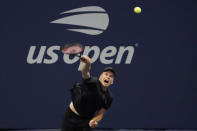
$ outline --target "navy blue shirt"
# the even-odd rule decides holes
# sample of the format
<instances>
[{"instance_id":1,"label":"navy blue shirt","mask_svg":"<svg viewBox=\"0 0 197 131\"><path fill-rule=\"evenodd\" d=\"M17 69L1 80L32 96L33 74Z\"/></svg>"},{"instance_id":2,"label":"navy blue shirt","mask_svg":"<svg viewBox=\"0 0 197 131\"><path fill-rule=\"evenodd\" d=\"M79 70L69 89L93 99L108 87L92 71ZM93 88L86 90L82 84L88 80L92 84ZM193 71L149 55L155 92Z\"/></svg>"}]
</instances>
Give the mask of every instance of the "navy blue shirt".
<instances>
[{"instance_id":1,"label":"navy blue shirt","mask_svg":"<svg viewBox=\"0 0 197 131\"><path fill-rule=\"evenodd\" d=\"M76 83L74 85L72 89L71 90L71 95L73 103L74 106L77 112L83 117L92 117L96 111L97 111L102 108L106 109L107 110L111 105L113 99L112 97L112 93L111 93L108 88L105 92L101 88L101 84L97 77L91 77L88 79L83 80L82 84Z\"/></svg>"}]
</instances>

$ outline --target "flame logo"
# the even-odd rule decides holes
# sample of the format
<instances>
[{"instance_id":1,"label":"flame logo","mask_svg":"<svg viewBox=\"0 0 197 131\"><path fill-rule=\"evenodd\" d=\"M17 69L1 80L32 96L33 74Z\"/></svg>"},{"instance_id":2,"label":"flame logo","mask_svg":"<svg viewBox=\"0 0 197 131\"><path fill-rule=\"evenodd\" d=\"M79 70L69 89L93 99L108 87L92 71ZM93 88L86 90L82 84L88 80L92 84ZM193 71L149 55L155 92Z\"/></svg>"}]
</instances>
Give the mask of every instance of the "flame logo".
<instances>
[{"instance_id":1,"label":"flame logo","mask_svg":"<svg viewBox=\"0 0 197 131\"><path fill-rule=\"evenodd\" d=\"M62 24L69 25L72 26L66 29L70 31L78 32L90 35L98 35L104 32L107 28L109 24L109 17L105 10L103 8L96 6L86 6L88 7L83 7L74 9L60 13L61 15L70 14L70 15L53 21L49 23Z\"/></svg>"}]
</instances>

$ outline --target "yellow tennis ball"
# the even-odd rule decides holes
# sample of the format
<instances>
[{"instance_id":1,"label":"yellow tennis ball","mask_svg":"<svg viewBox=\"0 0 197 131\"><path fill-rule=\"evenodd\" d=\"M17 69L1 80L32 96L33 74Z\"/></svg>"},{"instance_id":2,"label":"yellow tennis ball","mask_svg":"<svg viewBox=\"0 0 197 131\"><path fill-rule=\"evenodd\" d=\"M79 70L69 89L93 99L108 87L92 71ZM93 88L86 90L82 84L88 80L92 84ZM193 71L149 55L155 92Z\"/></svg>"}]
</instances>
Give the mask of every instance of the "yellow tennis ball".
<instances>
[{"instance_id":1,"label":"yellow tennis ball","mask_svg":"<svg viewBox=\"0 0 197 131\"><path fill-rule=\"evenodd\" d=\"M141 13L141 8L139 7L135 7L134 10L134 12L138 14Z\"/></svg>"}]
</instances>

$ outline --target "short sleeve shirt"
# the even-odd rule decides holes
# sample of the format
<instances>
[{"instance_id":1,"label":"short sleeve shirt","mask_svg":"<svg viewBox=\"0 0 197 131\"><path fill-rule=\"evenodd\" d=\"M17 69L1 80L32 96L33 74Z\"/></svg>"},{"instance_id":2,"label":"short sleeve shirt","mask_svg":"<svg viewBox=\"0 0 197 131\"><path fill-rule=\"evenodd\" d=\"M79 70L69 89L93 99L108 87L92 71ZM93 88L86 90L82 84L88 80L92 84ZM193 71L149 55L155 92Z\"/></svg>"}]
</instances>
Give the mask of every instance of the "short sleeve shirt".
<instances>
[{"instance_id":1,"label":"short sleeve shirt","mask_svg":"<svg viewBox=\"0 0 197 131\"><path fill-rule=\"evenodd\" d=\"M93 116L96 111L102 108L104 108L107 110L111 105L113 98L112 99L112 94L108 88L107 91L103 91L101 88L101 84L97 77L91 77L88 79L83 80L82 84L80 84L74 85L74 86L71 90L71 95L73 103L77 111L80 115L81 116Z\"/></svg>"}]
</instances>

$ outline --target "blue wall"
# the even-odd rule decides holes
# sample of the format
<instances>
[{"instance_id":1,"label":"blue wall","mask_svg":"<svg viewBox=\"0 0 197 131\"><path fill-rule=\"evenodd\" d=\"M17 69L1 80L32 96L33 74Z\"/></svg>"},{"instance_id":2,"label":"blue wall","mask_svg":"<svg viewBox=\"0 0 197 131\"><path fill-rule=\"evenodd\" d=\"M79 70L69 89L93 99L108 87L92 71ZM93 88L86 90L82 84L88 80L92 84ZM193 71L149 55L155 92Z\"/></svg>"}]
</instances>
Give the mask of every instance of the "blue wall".
<instances>
[{"instance_id":1,"label":"blue wall","mask_svg":"<svg viewBox=\"0 0 197 131\"><path fill-rule=\"evenodd\" d=\"M96 50L89 53L90 58L98 54L98 58L92 65L91 75L98 76L104 67L109 66L114 66L118 73L115 84L111 87L114 97L114 101L112 106L106 114L99 127L129 128L197 128L197 108L196 104L197 94L196 70L197 64L196 59L197 55L196 32L196 1L192 0L185 1L181 0L162 0L158 1L132 0L117 1L111 0L85 0L81 1L77 0L62 0L50 1L46 0L38 1L33 0L29 1L17 0L19 1L1 1L1 28L0 35L1 49L0 54L1 58L0 71L0 128L59 128L61 125L61 119L66 106L69 104L70 100L69 90L75 81L81 81L81 75L78 70L79 64L79 60L69 65L68 60L74 60L75 58L68 58L61 53L60 47L69 42L81 42L86 48L91 47ZM95 13L106 16L97 21L90 18L88 21L88 25L96 23L102 27L87 27L65 24L51 23L52 21L72 15L86 14L89 13ZM90 12L79 12L59 14L66 11L87 6L96 6L104 11L95 10ZM93 35L71 31L67 29L89 29L102 33ZM139 6L143 9L141 14L136 14L132 11L135 6ZM122 57L119 49L124 48L130 49L124 52ZM40 53L39 61L31 62L37 58ZM107 54L102 50L108 49ZM80 22L85 18L78 18Z\"/></svg>"}]
</instances>

